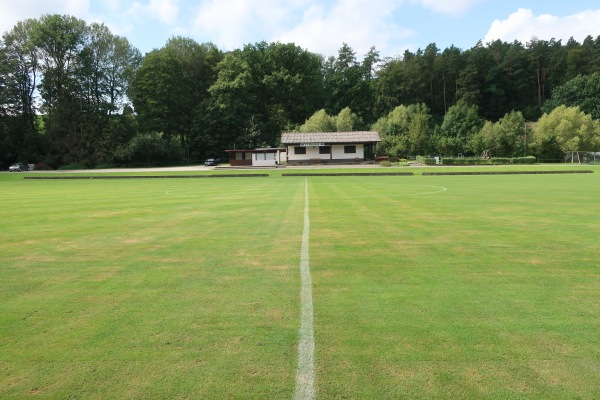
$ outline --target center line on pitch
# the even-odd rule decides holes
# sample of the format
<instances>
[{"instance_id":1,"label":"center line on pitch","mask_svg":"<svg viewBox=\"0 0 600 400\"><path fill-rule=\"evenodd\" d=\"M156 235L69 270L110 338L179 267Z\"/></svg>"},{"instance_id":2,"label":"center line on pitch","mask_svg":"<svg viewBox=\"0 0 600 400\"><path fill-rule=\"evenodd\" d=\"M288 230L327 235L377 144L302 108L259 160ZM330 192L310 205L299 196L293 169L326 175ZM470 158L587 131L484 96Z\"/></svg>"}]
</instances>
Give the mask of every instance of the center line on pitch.
<instances>
[{"instance_id":1,"label":"center line on pitch","mask_svg":"<svg viewBox=\"0 0 600 400\"><path fill-rule=\"evenodd\" d=\"M314 339L313 318L312 283L311 278L309 260L309 230L310 226L309 213L308 182L306 178L305 183L304 225L302 237L302 243L300 264L301 276L301 321L299 334L300 338L298 346L298 365L296 377L296 385L294 397L295 400L307 400L316 398L315 393L314 351L315 349Z\"/></svg>"}]
</instances>

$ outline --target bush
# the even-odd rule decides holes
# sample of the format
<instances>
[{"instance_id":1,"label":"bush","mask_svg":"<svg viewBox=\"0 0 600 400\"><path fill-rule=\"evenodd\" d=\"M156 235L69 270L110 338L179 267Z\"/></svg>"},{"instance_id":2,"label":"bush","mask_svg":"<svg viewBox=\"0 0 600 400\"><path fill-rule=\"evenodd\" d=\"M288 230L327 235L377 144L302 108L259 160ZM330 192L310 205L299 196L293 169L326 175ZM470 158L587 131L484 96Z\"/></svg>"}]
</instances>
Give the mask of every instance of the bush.
<instances>
[{"instance_id":1,"label":"bush","mask_svg":"<svg viewBox=\"0 0 600 400\"><path fill-rule=\"evenodd\" d=\"M535 164L536 158L532 156L526 157L507 158L503 157L494 157L489 159L473 157L463 158L442 158L442 164L445 165L499 165L522 164Z\"/></svg>"},{"instance_id":2,"label":"bush","mask_svg":"<svg viewBox=\"0 0 600 400\"><path fill-rule=\"evenodd\" d=\"M52 167L51 167L47 164L43 162L39 163L36 163L34 166L34 170L52 170Z\"/></svg>"},{"instance_id":3,"label":"bush","mask_svg":"<svg viewBox=\"0 0 600 400\"><path fill-rule=\"evenodd\" d=\"M523 157L513 158L513 164L535 164L536 162L536 157L532 156L526 156L528 157Z\"/></svg>"},{"instance_id":4,"label":"bush","mask_svg":"<svg viewBox=\"0 0 600 400\"><path fill-rule=\"evenodd\" d=\"M130 163L142 165L158 165L166 163L179 162L183 159L183 154L180 145L175 137L164 138L162 133L153 132L151 133L142 133L133 137L128 144L118 149L115 154L115 159L122 163Z\"/></svg>"},{"instance_id":5,"label":"bush","mask_svg":"<svg viewBox=\"0 0 600 400\"><path fill-rule=\"evenodd\" d=\"M104 163L100 163L95 166L95 169L106 169L113 168L113 166L112 164Z\"/></svg>"},{"instance_id":6,"label":"bush","mask_svg":"<svg viewBox=\"0 0 600 400\"><path fill-rule=\"evenodd\" d=\"M411 165L407 162L400 162L383 161L379 163L379 165L385 167L404 166L409 166Z\"/></svg>"},{"instance_id":7,"label":"bush","mask_svg":"<svg viewBox=\"0 0 600 400\"><path fill-rule=\"evenodd\" d=\"M428 165L436 165L435 160L435 159L431 157L421 156L416 156L416 161L423 164Z\"/></svg>"},{"instance_id":8,"label":"bush","mask_svg":"<svg viewBox=\"0 0 600 400\"><path fill-rule=\"evenodd\" d=\"M83 164L73 163L75 164L70 164L62 166L61 166L57 169L62 170L78 170L87 169L87 167Z\"/></svg>"}]
</instances>

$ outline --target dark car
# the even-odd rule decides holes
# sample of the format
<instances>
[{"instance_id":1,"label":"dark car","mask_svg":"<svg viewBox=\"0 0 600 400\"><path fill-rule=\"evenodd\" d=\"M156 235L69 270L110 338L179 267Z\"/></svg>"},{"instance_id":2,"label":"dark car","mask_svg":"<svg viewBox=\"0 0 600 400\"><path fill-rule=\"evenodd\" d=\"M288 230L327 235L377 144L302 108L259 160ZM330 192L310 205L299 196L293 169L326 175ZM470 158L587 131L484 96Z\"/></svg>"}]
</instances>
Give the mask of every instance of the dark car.
<instances>
[{"instance_id":1,"label":"dark car","mask_svg":"<svg viewBox=\"0 0 600 400\"><path fill-rule=\"evenodd\" d=\"M210 158L206 160L204 164L206 165L204 166L215 166L219 164L221 160L218 158Z\"/></svg>"},{"instance_id":2,"label":"dark car","mask_svg":"<svg viewBox=\"0 0 600 400\"><path fill-rule=\"evenodd\" d=\"M29 169L29 168L28 164L22 163L15 163L9 167L9 172L17 172L28 171Z\"/></svg>"}]
</instances>

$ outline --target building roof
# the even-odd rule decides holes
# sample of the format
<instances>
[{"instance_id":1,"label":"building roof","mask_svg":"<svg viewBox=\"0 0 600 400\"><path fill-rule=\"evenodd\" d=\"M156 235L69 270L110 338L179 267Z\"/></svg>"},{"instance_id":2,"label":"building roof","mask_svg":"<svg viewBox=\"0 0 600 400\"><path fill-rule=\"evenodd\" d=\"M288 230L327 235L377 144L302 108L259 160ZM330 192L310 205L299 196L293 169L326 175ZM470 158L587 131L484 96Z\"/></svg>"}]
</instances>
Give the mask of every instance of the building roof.
<instances>
[{"instance_id":1,"label":"building roof","mask_svg":"<svg viewBox=\"0 0 600 400\"><path fill-rule=\"evenodd\" d=\"M313 143L371 143L382 142L378 132L368 131L356 131L354 132L316 132L304 133L292 132L282 133L281 142L283 145L290 144Z\"/></svg>"}]
</instances>

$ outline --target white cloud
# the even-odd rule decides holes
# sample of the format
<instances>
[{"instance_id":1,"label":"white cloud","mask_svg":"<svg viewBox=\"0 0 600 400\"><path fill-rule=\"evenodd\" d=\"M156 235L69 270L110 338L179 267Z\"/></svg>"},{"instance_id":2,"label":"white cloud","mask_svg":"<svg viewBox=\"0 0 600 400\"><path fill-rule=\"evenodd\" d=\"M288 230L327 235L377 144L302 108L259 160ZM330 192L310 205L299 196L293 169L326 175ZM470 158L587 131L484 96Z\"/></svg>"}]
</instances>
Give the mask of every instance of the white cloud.
<instances>
[{"instance_id":1,"label":"white cloud","mask_svg":"<svg viewBox=\"0 0 600 400\"><path fill-rule=\"evenodd\" d=\"M120 0L103 0L103 4L104 4L106 8L112 12L114 12L118 11L121 5L121 4Z\"/></svg>"},{"instance_id":2,"label":"white cloud","mask_svg":"<svg viewBox=\"0 0 600 400\"><path fill-rule=\"evenodd\" d=\"M414 32L408 29L397 26L390 20L393 14L401 4L401 2L389 0L338 0L334 6L328 9L319 5L313 5L304 12L302 20L290 30L281 34L277 39L283 42L293 42L304 48L315 51L327 56L335 55L344 42L351 46L359 59L374 45L381 53L387 53L392 46L392 42L412 36Z\"/></svg>"},{"instance_id":3,"label":"white cloud","mask_svg":"<svg viewBox=\"0 0 600 400\"><path fill-rule=\"evenodd\" d=\"M166 24L174 24L177 20L179 13L178 0L151 0L145 5L135 1L124 15L138 17L146 15L152 18L160 21Z\"/></svg>"},{"instance_id":4,"label":"white cloud","mask_svg":"<svg viewBox=\"0 0 600 400\"><path fill-rule=\"evenodd\" d=\"M304 0L207 0L202 3L198 9L192 30L195 35L203 37L211 37L215 44L229 50L239 47L245 43L262 40L270 40L274 33L283 31L297 13L311 1Z\"/></svg>"},{"instance_id":5,"label":"white cloud","mask_svg":"<svg viewBox=\"0 0 600 400\"><path fill-rule=\"evenodd\" d=\"M521 8L504 20L497 20L493 22L484 40L485 44L498 39L504 41L510 42L517 40L524 44L530 41L534 37L544 40L555 39L567 40L572 37L581 43L589 34L595 37L600 35L600 24L597 23L600 19L600 10L589 10L576 14L562 17L545 14L537 16L533 14L532 10Z\"/></svg>"},{"instance_id":6,"label":"white cloud","mask_svg":"<svg viewBox=\"0 0 600 400\"><path fill-rule=\"evenodd\" d=\"M239 47L245 43L250 43L262 40L269 41L292 42L303 48L326 55L335 55L343 42L348 43L361 58L374 44L383 53L393 40L399 40L415 34L410 30L401 28L392 23L392 15L404 2L396 0L336 0L328 2L313 0L208 0L199 7L193 30L194 37L210 37L218 46L228 50Z\"/></svg>"},{"instance_id":7,"label":"white cloud","mask_svg":"<svg viewBox=\"0 0 600 400\"><path fill-rule=\"evenodd\" d=\"M30 18L38 18L45 14L50 14L73 15L79 18L84 18L89 17L89 0L19 0L17 1L4 1L0 2L0 32L2 33L10 30L15 26L17 22Z\"/></svg>"},{"instance_id":8,"label":"white cloud","mask_svg":"<svg viewBox=\"0 0 600 400\"><path fill-rule=\"evenodd\" d=\"M427 8L439 13L453 15L457 16L462 15L471 8L475 5L481 2L483 0L412 0L413 3L418 3Z\"/></svg>"}]
</instances>

